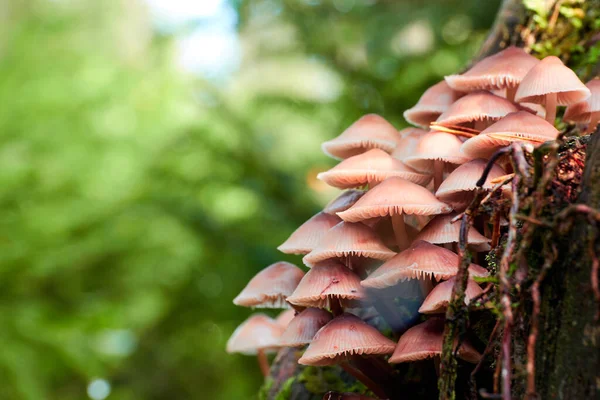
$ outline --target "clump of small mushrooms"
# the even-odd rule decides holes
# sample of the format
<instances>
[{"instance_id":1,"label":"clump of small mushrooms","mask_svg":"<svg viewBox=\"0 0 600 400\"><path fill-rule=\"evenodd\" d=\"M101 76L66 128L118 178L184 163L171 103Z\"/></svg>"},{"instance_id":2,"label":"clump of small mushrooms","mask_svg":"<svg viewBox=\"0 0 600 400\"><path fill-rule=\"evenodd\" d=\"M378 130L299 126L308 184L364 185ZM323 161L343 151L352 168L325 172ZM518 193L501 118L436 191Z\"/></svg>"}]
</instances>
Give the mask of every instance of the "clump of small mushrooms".
<instances>
[{"instance_id":1,"label":"clump of small mushrooms","mask_svg":"<svg viewBox=\"0 0 600 400\"><path fill-rule=\"evenodd\" d=\"M540 61L519 48L510 47L479 62L463 74L449 76L426 91L416 105L404 113L406 120L418 127L399 131L380 115L364 115L341 134L321 145L325 154L341 161L334 167L317 175L326 184L344 190L321 211L306 221L278 247L282 253L302 255L309 272L287 262L278 262L259 272L233 301L237 305L256 308L292 308L281 315L278 321L261 314L254 314L233 333L227 345L227 351L258 355L260 365L266 376L269 368L266 354L282 347L293 347L302 351L298 363L317 367L339 365L361 382L378 398L402 399L399 385L401 369L397 364L420 362L437 369L442 348L445 315L460 262L457 250L460 224L454 222L473 200L476 186L493 152L514 142L527 143L532 149L547 141L555 140L560 133L554 126L557 107L566 106L565 121L586 125L591 132L600 120L600 79L585 84L555 56ZM500 218L476 220L467 237L467 245L481 263L504 231ZM494 272L485 265L470 264L465 300L470 309L486 310L478 300L484 290L477 284ZM461 362L477 363L485 343L471 340L467 331L456 354ZM490 169L482 189L489 190L512 172L509 165L496 163ZM385 335L375 326L360 318L368 307L381 317L391 329ZM413 314L407 319L403 301L418 302ZM368 398L357 395L330 393L325 398Z\"/></svg>"}]
</instances>

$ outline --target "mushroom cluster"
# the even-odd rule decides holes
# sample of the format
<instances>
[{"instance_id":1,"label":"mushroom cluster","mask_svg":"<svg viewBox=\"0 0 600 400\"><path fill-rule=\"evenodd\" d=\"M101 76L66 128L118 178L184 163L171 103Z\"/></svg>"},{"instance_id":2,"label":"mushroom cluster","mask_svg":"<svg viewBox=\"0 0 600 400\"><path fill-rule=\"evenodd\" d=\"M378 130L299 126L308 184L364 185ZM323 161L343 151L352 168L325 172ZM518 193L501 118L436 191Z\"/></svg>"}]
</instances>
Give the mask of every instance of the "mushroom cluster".
<instances>
[{"instance_id":1,"label":"mushroom cluster","mask_svg":"<svg viewBox=\"0 0 600 400\"><path fill-rule=\"evenodd\" d=\"M567 106L565 120L588 125L591 132L600 118L600 80L594 80L585 85L555 56L539 60L516 47L510 47L479 62L463 74L449 76L426 91L416 105L404 113L406 120L419 127L398 131L380 115L366 114L338 136L322 144L324 153L342 162L317 176L319 180L344 191L321 211L302 224L278 249L283 253L301 255L308 272L286 262L278 262L258 273L234 300L237 305L259 308L292 308L274 320L262 314L254 314L234 332L227 345L227 351L257 354L263 372L268 373L266 353L282 347L295 347L304 351L298 363L313 366L339 365L363 383L379 398L400 398L399 369L390 364L422 361L437 367L442 350L444 319L460 261L456 252L460 226L453 221L473 200L477 183L494 151L515 142L527 143L531 149L556 138L560 133L554 126L557 106ZM485 253L498 244L502 218L478 219L469 231L467 243L476 260L484 260ZM476 280L491 275L486 267L471 263L465 297L468 307L479 307L482 290ZM478 342L469 342L468 333L456 355L466 362L475 363L480 359ZM495 164L489 170L483 189L488 190L512 172L509 165ZM378 314L392 330L386 334L364 317L366 308ZM408 313L403 299L418 305Z\"/></svg>"}]
</instances>

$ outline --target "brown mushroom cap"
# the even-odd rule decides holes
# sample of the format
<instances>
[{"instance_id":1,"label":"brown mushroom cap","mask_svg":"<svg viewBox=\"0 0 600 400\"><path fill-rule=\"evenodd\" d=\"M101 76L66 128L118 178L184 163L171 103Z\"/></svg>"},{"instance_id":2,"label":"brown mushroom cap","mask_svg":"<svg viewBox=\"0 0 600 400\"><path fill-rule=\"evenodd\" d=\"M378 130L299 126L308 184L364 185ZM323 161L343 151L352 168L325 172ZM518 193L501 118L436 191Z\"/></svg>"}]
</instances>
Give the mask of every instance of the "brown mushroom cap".
<instances>
[{"instance_id":1,"label":"brown mushroom cap","mask_svg":"<svg viewBox=\"0 0 600 400\"><path fill-rule=\"evenodd\" d=\"M295 317L296 311L293 309L288 309L283 311L276 317L275 321L281 326L285 329L286 328L287 328L292 319Z\"/></svg>"},{"instance_id":2,"label":"brown mushroom cap","mask_svg":"<svg viewBox=\"0 0 600 400\"><path fill-rule=\"evenodd\" d=\"M469 139L463 143L460 151L470 158L488 158L498 149L506 146L513 142L527 142L537 147L544 142L556 139L559 132L554 126L542 118L524 111L520 111L508 115L487 128L478 135Z\"/></svg>"},{"instance_id":3,"label":"brown mushroom cap","mask_svg":"<svg viewBox=\"0 0 600 400\"><path fill-rule=\"evenodd\" d=\"M414 240L422 240L434 244L458 243L461 223L459 221L452 223L452 221L457 215L455 212L450 214L435 216L418 234ZM471 226L468 233L467 243L476 251L490 251L489 239L484 236Z\"/></svg>"},{"instance_id":4,"label":"brown mushroom cap","mask_svg":"<svg viewBox=\"0 0 600 400\"><path fill-rule=\"evenodd\" d=\"M264 269L254 276L238 296L233 301L234 304L245 307L266 308L288 308L289 306L285 300L294 290L304 275L304 271L292 264L287 262L277 262Z\"/></svg>"},{"instance_id":5,"label":"brown mushroom cap","mask_svg":"<svg viewBox=\"0 0 600 400\"><path fill-rule=\"evenodd\" d=\"M445 280L455 276L458 271L459 259L457 254L449 250L424 241L414 241L409 248L401 252L386 262L368 276L368 278L362 281L361 285L366 288L381 289L393 286L399 282L409 279L418 279L431 278L437 280ZM470 276L484 277L489 275L488 271L482 267L472 263L469 268Z\"/></svg>"},{"instance_id":6,"label":"brown mushroom cap","mask_svg":"<svg viewBox=\"0 0 600 400\"><path fill-rule=\"evenodd\" d=\"M337 137L322 144L322 150L328 155L337 159L344 159L364 152L370 149L378 148L390 153L395 149L398 138L398 132L392 125L379 115L373 114L369 114L360 118Z\"/></svg>"},{"instance_id":7,"label":"brown mushroom cap","mask_svg":"<svg viewBox=\"0 0 600 400\"><path fill-rule=\"evenodd\" d=\"M395 252L386 247L379 238L374 230L361 223L352 223L342 222L329 230L323 237L319 245L303 258L303 262L310 267L317 263L328 259L337 258L358 257L369 258L379 260L386 260L394 256Z\"/></svg>"},{"instance_id":8,"label":"brown mushroom cap","mask_svg":"<svg viewBox=\"0 0 600 400\"><path fill-rule=\"evenodd\" d=\"M413 155L421 138L428 132L424 130L417 128L407 128L400 131L399 133L401 137L398 142L396 147L392 153L392 157L404 162L405 159Z\"/></svg>"},{"instance_id":9,"label":"brown mushroom cap","mask_svg":"<svg viewBox=\"0 0 600 400\"><path fill-rule=\"evenodd\" d=\"M400 338L397 346L393 354L389 360L390 363L399 363L423 360L441 355L443 344L444 320L440 318L432 318L407 330ZM466 341L463 341L458 352L458 356L465 361L473 363L477 363L482 356Z\"/></svg>"},{"instance_id":10,"label":"brown mushroom cap","mask_svg":"<svg viewBox=\"0 0 600 400\"><path fill-rule=\"evenodd\" d=\"M229 353L240 353L248 355L252 355L256 354L258 350L271 350L279 346L279 340L284 330L275 320L261 313L253 315L237 327L227 342L226 351Z\"/></svg>"},{"instance_id":11,"label":"brown mushroom cap","mask_svg":"<svg viewBox=\"0 0 600 400\"><path fill-rule=\"evenodd\" d=\"M498 120L510 113L519 111L519 108L514 104L506 99L485 91L478 91L467 95L458 100L453 104L436 120L436 124L444 126L457 125L461 125L479 121L489 122Z\"/></svg>"},{"instance_id":12,"label":"brown mushroom cap","mask_svg":"<svg viewBox=\"0 0 600 400\"><path fill-rule=\"evenodd\" d=\"M346 306L352 306L359 305L359 302L366 299L364 291L360 283L360 279L356 274L339 262L335 260L327 260L314 265L312 269L307 272L294 291L286 300L290 303L299 306L308 307L331 308L331 300L336 299Z\"/></svg>"},{"instance_id":13,"label":"brown mushroom cap","mask_svg":"<svg viewBox=\"0 0 600 400\"><path fill-rule=\"evenodd\" d=\"M415 106L409 109L404 112L404 118L410 123L417 126L428 128L430 123L436 120L438 116L448 109L448 107L460 98L461 94L451 89L445 81L441 81L425 91Z\"/></svg>"},{"instance_id":14,"label":"brown mushroom cap","mask_svg":"<svg viewBox=\"0 0 600 400\"><path fill-rule=\"evenodd\" d=\"M358 201L366 192L362 190L349 189L343 192L336 198L332 200L327 204L323 210L324 213L335 215L339 212L345 211Z\"/></svg>"},{"instance_id":15,"label":"brown mushroom cap","mask_svg":"<svg viewBox=\"0 0 600 400\"><path fill-rule=\"evenodd\" d=\"M446 310L451 299L453 286L454 286L455 278L453 277L446 281L439 283L428 295L419 309L419 312L425 314L434 314L445 313ZM465 292L465 304L468 305L472 299L480 295L483 291L477 283L469 278Z\"/></svg>"},{"instance_id":16,"label":"brown mushroom cap","mask_svg":"<svg viewBox=\"0 0 600 400\"><path fill-rule=\"evenodd\" d=\"M454 210L461 211L465 209L473 199L474 193L477 187L476 183L482 175L487 164L486 160L480 159L475 159L460 166L447 176L438 189L436 193L436 197L443 202L452 206ZM484 189L490 189L494 186L490 181L494 179L505 175L506 173L502 168L494 164L489 172L486 180L483 186Z\"/></svg>"},{"instance_id":17,"label":"brown mushroom cap","mask_svg":"<svg viewBox=\"0 0 600 400\"><path fill-rule=\"evenodd\" d=\"M417 146L415 153L411 156L406 158L404 162L409 166L420 172L427 173L433 171L433 162L437 160L442 161L448 164L454 164L459 165L469 161L469 157L459 151L463 142L455 135L449 133L432 131L422 137Z\"/></svg>"},{"instance_id":18,"label":"brown mushroom cap","mask_svg":"<svg viewBox=\"0 0 600 400\"><path fill-rule=\"evenodd\" d=\"M590 96L590 90L582 83L574 72L563 64L561 60L554 56L548 56L531 69L523 79L516 93L515 100L519 102L528 102L541 104L546 102L546 95L553 93L557 95L556 100L558 105L569 105L583 100Z\"/></svg>"},{"instance_id":19,"label":"brown mushroom cap","mask_svg":"<svg viewBox=\"0 0 600 400\"><path fill-rule=\"evenodd\" d=\"M539 63L539 60L517 47L511 46L504 50L483 59L466 72L460 75L453 75L445 77L446 81L452 89L468 92L479 90L496 90L506 88L512 88L518 86L523 79L530 70Z\"/></svg>"},{"instance_id":20,"label":"brown mushroom cap","mask_svg":"<svg viewBox=\"0 0 600 400\"><path fill-rule=\"evenodd\" d=\"M581 123L589 123L593 113L600 113L600 78L594 78L585 85L591 91L591 96L586 99L568 106L565 112L563 120Z\"/></svg>"},{"instance_id":21,"label":"brown mushroom cap","mask_svg":"<svg viewBox=\"0 0 600 400\"><path fill-rule=\"evenodd\" d=\"M352 314L345 313L330 321L317 332L304 354L299 360L299 364L318 366L335 365L356 355L382 355L391 354L396 346L394 342L384 336L376 329Z\"/></svg>"},{"instance_id":22,"label":"brown mushroom cap","mask_svg":"<svg viewBox=\"0 0 600 400\"><path fill-rule=\"evenodd\" d=\"M431 178L429 175L421 174L409 167L399 160L394 158L382 150L378 149L372 149L361 154L347 158L329 170L318 174L316 177L331 186L343 189L352 188L376 184L389 177L400 177L421 185L426 184Z\"/></svg>"},{"instance_id":23,"label":"brown mushroom cap","mask_svg":"<svg viewBox=\"0 0 600 400\"><path fill-rule=\"evenodd\" d=\"M322 309L316 308L307 308L292 319L280 339L280 345L286 347L295 347L302 346L311 342L318 330L326 324L333 318L331 313Z\"/></svg>"},{"instance_id":24,"label":"brown mushroom cap","mask_svg":"<svg viewBox=\"0 0 600 400\"><path fill-rule=\"evenodd\" d=\"M438 200L426 189L413 183L400 178L388 178L368 192L351 207L347 210L338 214L344 221L351 222L357 222L369 219L402 214L433 215L451 212L451 208Z\"/></svg>"},{"instance_id":25,"label":"brown mushroom cap","mask_svg":"<svg viewBox=\"0 0 600 400\"><path fill-rule=\"evenodd\" d=\"M307 254L313 250L320 242L322 238L329 229L341 222L341 219L335 215L328 214L323 212L319 212L308 220L293 232L285 242L278 247L278 250L287 254Z\"/></svg>"}]
</instances>

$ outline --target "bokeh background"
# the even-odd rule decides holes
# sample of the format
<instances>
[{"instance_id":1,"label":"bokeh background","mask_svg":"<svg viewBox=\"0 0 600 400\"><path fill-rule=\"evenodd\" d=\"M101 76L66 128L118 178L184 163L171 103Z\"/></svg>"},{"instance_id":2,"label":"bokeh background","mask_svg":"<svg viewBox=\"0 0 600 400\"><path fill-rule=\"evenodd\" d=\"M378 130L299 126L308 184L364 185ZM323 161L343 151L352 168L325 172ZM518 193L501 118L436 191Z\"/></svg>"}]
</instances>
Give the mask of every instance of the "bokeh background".
<instances>
[{"instance_id":1,"label":"bokeh background","mask_svg":"<svg viewBox=\"0 0 600 400\"><path fill-rule=\"evenodd\" d=\"M321 142L336 135L364 113L379 112L399 128L405 126L402 114L428 86L461 68L476 51L493 20L500 0L0 0L0 399L37 400L254 399L262 380L254 358L224 354L225 343L232 330L252 312L232 305L231 300L258 270L281 259L299 263L300 259L281 255L274 248L337 193L316 182L315 173L334 164L319 151Z\"/></svg>"}]
</instances>

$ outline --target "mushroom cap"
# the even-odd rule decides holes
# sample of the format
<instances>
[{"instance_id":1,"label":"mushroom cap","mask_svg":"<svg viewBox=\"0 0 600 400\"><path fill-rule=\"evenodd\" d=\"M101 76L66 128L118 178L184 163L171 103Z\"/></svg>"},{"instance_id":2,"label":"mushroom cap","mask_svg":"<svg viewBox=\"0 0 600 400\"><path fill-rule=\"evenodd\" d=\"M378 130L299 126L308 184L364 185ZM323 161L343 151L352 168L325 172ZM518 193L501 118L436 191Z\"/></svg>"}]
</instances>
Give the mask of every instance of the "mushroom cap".
<instances>
[{"instance_id":1,"label":"mushroom cap","mask_svg":"<svg viewBox=\"0 0 600 400\"><path fill-rule=\"evenodd\" d=\"M345 313L330 321L317 332L304 354L299 360L299 364L318 366L333 365L357 355L382 355L391 354L396 346L394 342L383 335L376 329L352 314Z\"/></svg>"},{"instance_id":2,"label":"mushroom cap","mask_svg":"<svg viewBox=\"0 0 600 400\"><path fill-rule=\"evenodd\" d=\"M296 289L286 300L290 303L299 306L307 307L330 308L330 300L337 299L346 306L353 306L358 304L366 298L364 291L360 283L360 278L352 271L339 262L331 259L316 264L304 277L297 286Z\"/></svg>"},{"instance_id":3,"label":"mushroom cap","mask_svg":"<svg viewBox=\"0 0 600 400\"><path fill-rule=\"evenodd\" d=\"M344 221L351 222L357 222L369 219L403 214L432 215L447 213L451 211L451 207L441 202L437 199L426 189L413 183L400 178L389 178L384 181L369 191L351 207L347 210L338 214Z\"/></svg>"},{"instance_id":4,"label":"mushroom cap","mask_svg":"<svg viewBox=\"0 0 600 400\"><path fill-rule=\"evenodd\" d=\"M440 185L436 193L436 197L456 210L461 211L465 209L473 199L474 193L477 187L476 183L482 175L487 164L486 160L480 159L475 159L460 166L447 176L445 180ZM494 186L490 181L506 174L502 168L494 164L489 172L486 180L483 186L484 189L490 189Z\"/></svg>"},{"instance_id":5,"label":"mushroom cap","mask_svg":"<svg viewBox=\"0 0 600 400\"><path fill-rule=\"evenodd\" d=\"M401 137L397 143L396 147L392 153L392 157L404 162L405 159L413 154L420 140L427 132L425 130L417 128L407 128L400 131L399 133Z\"/></svg>"},{"instance_id":6,"label":"mushroom cap","mask_svg":"<svg viewBox=\"0 0 600 400\"><path fill-rule=\"evenodd\" d=\"M349 256L361 257L382 260L386 260L397 254L385 246L374 230L362 223L353 223L341 222L328 231L323 237L319 245L303 258L303 262L310 267L317 263L328 259L337 258L345 258Z\"/></svg>"},{"instance_id":7,"label":"mushroom cap","mask_svg":"<svg viewBox=\"0 0 600 400\"><path fill-rule=\"evenodd\" d=\"M356 201L362 197L366 192L362 190L351 189L343 192L337 197L328 203L323 210L324 213L330 214L334 215L338 213L346 210L356 203Z\"/></svg>"},{"instance_id":8,"label":"mushroom cap","mask_svg":"<svg viewBox=\"0 0 600 400\"><path fill-rule=\"evenodd\" d=\"M497 122L487 128L478 135L469 139L463 143L460 151L469 157L474 158L488 158L497 150L502 147L509 145L513 142L527 142L537 146L544 142L551 140L555 140L559 132L554 126L542 118L524 111L521 111L509 114Z\"/></svg>"},{"instance_id":9,"label":"mushroom cap","mask_svg":"<svg viewBox=\"0 0 600 400\"><path fill-rule=\"evenodd\" d=\"M407 330L400 338L397 346L389 360L390 363L399 363L423 360L441 355L443 346L444 319L438 318L432 318ZM481 356L467 341L463 341L458 352L458 356L465 361L472 363L477 363Z\"/></svg>"},{"instance_id":10,"label":"mushroom cap","mask_svg":"<svg viewBox=\"0 0 600 400\"><path fill-rule=\"evenodd\" d=\"M409 248L401 252L386 262L373 272L366 279L361 282L362 286L367 288L380 289L396 285L398 282L410 279L420 279L431 278L437 280L445 280L455 276L458 271L459 259L457 254L449 250L421 240L413 242ZM469 267L470 276L484 277L489 275L488 271L479 265L471 264Z\"/></svg>"},{"instance_id":11,"label":"mushroom cap","mask_svg":"<svg viewBox=\"0 0 600 400\"><path fill-rule=\"evenodd\" d=\"M281 261L273 264L267 267L254 276L238 296L232 302L239 306L261 308L289 308L289 305L285 301L288 296L293 293L296 287L304 275L304 271L290 263Z\"/></svg>"},{"instance_id":12,"label":"mushroom cap","mask_svg":"<svg viewBox=\"0 0 600 400\"><path fill-rule=\"evenodd\" d=\"M506 88L517 87L529 71L539 63L539 60L527 53L523 49L511 46L504 50L483 59L476 64L471 69L460 75L453 75L444 77L449 86L456 90L467 92L478 90L496 90Z\"/></svg>"},{"instance_id":13,"label":"mushroom cap","mask_svg":"<svg viewBox=\"0 0 600 400\"><path fill-rule=\"evenodd\" d=\"M417 126L428 128L430 123L436 120L437 117L447 110L450 105L460 98L462 94L451 89L445 81L441 81L425 91L415 106L409 109L404 112L404 118L410 123Z\"/></svg>"},{"instance_id":14,"label":"mushroom cap","mask_svg":"<svg viewBox=\"0 0 600 400\"><path fill-rule=\"evenodd\" d=\"M304 223L293 232L284 243L281 244L277 249L282 252L288 254L307 254L313 250L321 241L322 238L329 229L339 223L341 219L335 215L327 214L329 213L319 212Z\"/></svg>"},{"instance_id":15,"label":"mushroom cap","mask_svg":"<svg viewBox=\"0 0 600 400\"><path fill-rule=\"evenodd\" d=\"M459 243L459 239L461 222L459 221L452 223L452 221L457 215L455 212L450 214L435 216L418 234L414 240L422 240L434 244ZM484 236L473 227L471 227L468 232L467 243L476 251L490 251L489 239Z\"/></svg>"},{"instance_id":16,"label":"mushroom cap","mask_svg":"<svg viewBox=\"0 0 600 400\"><path fill-rule=\"evenodd\" d=\"M398 138L398 131L387 121L382 117L376 114L369 114L362 117L345 130L342 134L331 140L327 141L322 144L322 149L325 154L337 159L344 159L364 152L370 149L378 148L391 153L396 146Z\"/></svg>"},{"instance_id":17,"label":"mushroom cap","mask_svg":"<svg viewBox=\"0 0 600 400\"><path fill-rule=\"evenodd\" d=\"M302 346L311 342L317 331L332 319L332 314L325 310L317 308L307 308L292 319L280 339L280 345L286 347L295 347Z\"/></svg>"},{"instance_id":18,"label":"mushroom cap","mask_svg":"<svg viewBox=\"0 0 600 400\"><path fill-rule=\"evenodd\" d=\"M592 114L600 112L600 78L594 78L585 85L591 91L591 96L588 98L579 102L569 105L566 110L563 119L568 121L582 123L590 123Z\"/></svg>"},{"instance_id":19,"label":"mushroom cap","mask_svg":"<svg viewBox=\"0 0 600 400\"><path fill-rule=\"evenodd\" d=\"M528 72L520 84L515 96L515 101L520 102L528 102L541 104L545 104L547 94L553 93L557 93L557 105L569 105L583 100L590 96L590 90L582 83L574 72L563 64L559 58L554 56L548 56L542 60Z\"/></svg>"},{"instance_id":20,"label":"mushroom cap","mask_svg":"<svg viewBox=\"0 0 600 400\"><path fill-rule=\"evenodd\" d=\"M372 149L361 154L347 158L329 170L318 174L316 177L331 186L343 189L359 187L378 183L389 177L400 177L421 185L425 185L431 178L431 176L419 173L406 165L401 161L394 158L382 150L378 149Z\"/></svg>"},{"instance_id":21,"label":"mushroom cap","mask_svg":"<svg viewBox=\"0 0 600 400\"><path fill-rule=\"evenodd\" d=\"M292 319L295 317L296 313L297 312L293 309L287 309L283 311L282 311L275 319L277 323L285 329L286 328L287 328Z\"/></svg>"},{"instance_id":22,"label":"mushroom cap","mask_svg":"<svg viewBox=\"0 0 600 400\"><path fill-rule=\"evenodd\" d=\"M479 91L468 94L455 102L436 120L436 123L443 126L454 125L459 125L477 121L496 121L508 114L520 110L517 106L508 100L485 91Z\"/></svg>"},{"instance_id":23,"label":"mushroom cap","mask_svg":"<svg viewBox=\"0 0 600 400\"><path fill-rule=\"evenodd\" d=\"M415 151L412 156L406 158L404 162L409 166L420 172L431 172L433 169L433 162L437 160L450 164L463 164L471 159L459 151L463 142L457 136L449 133L432 131L424 135L419 142Z\"/></svg>"},{"instance_id":24,"label":"mushroom cap","mask_svg":"<svg viewBox=\"0 0 600 400\"><path fill-rule=\"evenodd\" d=\"M279 340L284 330L275 320L263 314L259 313L251 316L245 321L237 327L227 342L226 349L227 353L240 353L248 355L252 355L256 354L258 350L271 350L279 346Z\"/></svg>"},{"instance_id":25,"label":"mushroom cap","mask_svg":"<svg viewBox=\"0 0 600 400\"><path fill-rule=\"evenodd\" d=\"M451 299L453 286L455 281L455 276L446 281L439 283L428 295L419 309L419 312L425 314L434 314L445 313L448 305ZM465 292L465 304L468 305L472 299L481 294L483 291L479 285L473 280L469 278Z\"/></svg>"}]
</instances>

